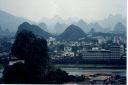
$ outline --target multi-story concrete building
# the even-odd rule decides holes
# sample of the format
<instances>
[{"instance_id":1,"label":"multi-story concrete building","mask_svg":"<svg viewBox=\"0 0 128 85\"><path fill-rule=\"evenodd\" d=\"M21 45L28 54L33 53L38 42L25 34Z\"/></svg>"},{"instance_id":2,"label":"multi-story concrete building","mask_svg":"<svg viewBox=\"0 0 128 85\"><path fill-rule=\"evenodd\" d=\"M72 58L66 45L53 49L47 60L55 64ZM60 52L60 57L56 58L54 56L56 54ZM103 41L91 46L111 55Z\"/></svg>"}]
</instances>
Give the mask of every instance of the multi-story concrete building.
<instances>
[{"instance_id":1,"label":"multi-story concrete building","mask_svg":"<svg viewBox=\"0 0 128 85\"><path fill-rule=\"evenodd\" d=\"M87 60L87 59L91 60L89 59L96 60L116 60L121 58L121 49L119 45L112 45L111 47L110 45L110 50L100 49L96 49L88 50L83 53L83 58Z\"/></svg>"},{"instance_id":2,"label":"multi-story concrete building","mask_svg":"<svg viewBox=\"0 0 128 85\"><path fill-rule=\"evenodd\" d=\"M83 55L84 60L85 59L88 59L91 60L89 59L93 60L97 59L102 60L110 59L111 55L111 51L109 50L90 50L86 51Z\"/></svg>"}]
</instances>

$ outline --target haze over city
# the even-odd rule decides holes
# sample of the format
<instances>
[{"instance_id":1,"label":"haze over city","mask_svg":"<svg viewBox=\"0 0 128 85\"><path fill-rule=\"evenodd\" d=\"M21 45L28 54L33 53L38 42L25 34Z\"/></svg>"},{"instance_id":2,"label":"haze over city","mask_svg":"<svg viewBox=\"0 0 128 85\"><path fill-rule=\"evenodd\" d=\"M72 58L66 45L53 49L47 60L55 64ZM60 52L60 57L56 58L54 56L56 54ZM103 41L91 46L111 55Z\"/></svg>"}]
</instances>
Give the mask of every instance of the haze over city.
<instances>
[{"instance_id":1,"label":"haze over city","mask_svg":"<svg viewBox=\"0 0 128 85\"><path fill-rule=\"evenodd\" d=\"M127 59L127 13L127 3L126 5L127 0L0 0L0 84L71 84L108 85L126 85L127 75L126 61Z\"/></svg>"},{"instance_id":2,"label":"haze over city","mask_svg":"<svg viewBox=\"0 0 128 85\"><path fill-rule=\"evenodd\" d=\"M124 17L126 17L126 0L0 0L0 10L2 10L12 14L19 17L24 17L32 21L38 22L43 19L42 18L46 17L49 18L53 18L55 16L59 16L63 19L67 19L71 17L81 18L88 21L95 21L103 19L110 15L120 15Z\"/></svg>"}]
</instances>

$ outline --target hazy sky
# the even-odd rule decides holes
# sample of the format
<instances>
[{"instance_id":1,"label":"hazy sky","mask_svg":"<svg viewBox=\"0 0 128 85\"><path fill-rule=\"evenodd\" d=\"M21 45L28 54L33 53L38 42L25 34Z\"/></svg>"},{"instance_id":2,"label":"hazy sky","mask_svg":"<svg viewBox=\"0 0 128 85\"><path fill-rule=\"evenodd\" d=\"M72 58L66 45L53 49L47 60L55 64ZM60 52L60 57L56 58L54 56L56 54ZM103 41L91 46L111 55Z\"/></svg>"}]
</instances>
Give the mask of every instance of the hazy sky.
<instances>
[{"instance_id":1,"label":"hazy sky","mask_svg":"<svg viewBox=\"0 0 128 85\"><path fill-rule=\"evenodd\" d=\"M34 21L38 21L41 20L42 17L47 17L51 18L57 15L63 18L64 19L66 19L70 17L76 17L89 20L98 20L102 19L106 17L110 14L114 15L119 14L123 16L126 16L126 1L128 0L0 0L0 9L8 12L17 16L20 16L25 17L29 19Z\"/></svg>"}]
</instances>

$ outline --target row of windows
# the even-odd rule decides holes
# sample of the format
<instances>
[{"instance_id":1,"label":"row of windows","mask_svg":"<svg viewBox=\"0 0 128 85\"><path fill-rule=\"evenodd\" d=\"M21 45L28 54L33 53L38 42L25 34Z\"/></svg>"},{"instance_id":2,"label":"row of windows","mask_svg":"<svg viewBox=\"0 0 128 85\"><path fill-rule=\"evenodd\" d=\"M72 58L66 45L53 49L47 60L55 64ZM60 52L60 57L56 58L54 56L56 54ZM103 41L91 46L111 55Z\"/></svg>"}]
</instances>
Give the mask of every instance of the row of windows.
<instances>
[{"instance_id":1,"label":"row of windows","mask_svg":"<svg viewBox=\"0 0 128 85\"><path fill-rule=\"evenodd\" d=\"M95 56L110 56L110 54L83 54L86 56L90 55Z\"/></svg>"},{"instance_id":2,"label":"row of windows","mask_svg":"<svg viewBox=\"0 0 128 85\"><path fill-rule=\"evenodd\" d=\"M120 56L93 56L87 55L89 56L82 56L85 58L120 58Z\"/></svg>"},{"instance_id":3,"label":"row of windows","mask_svg":"<svg viewBox=\"0 0 128 85\"><path fill-rule=\"evenodd\" d=\"M120 59L120 57L109 57L105 58L101 57L82 57L85 59Z\"/></svg>"},{"instance_id":4,"label":"row of windows","mask_svg":"<svg viewBox=\"0 0 128 85\"><path fill-rule=\"evenodd\" d=\"M85 53L82 55L87 56L119 56L121 54L119 53Z\"/></svg>"}]
</instances>

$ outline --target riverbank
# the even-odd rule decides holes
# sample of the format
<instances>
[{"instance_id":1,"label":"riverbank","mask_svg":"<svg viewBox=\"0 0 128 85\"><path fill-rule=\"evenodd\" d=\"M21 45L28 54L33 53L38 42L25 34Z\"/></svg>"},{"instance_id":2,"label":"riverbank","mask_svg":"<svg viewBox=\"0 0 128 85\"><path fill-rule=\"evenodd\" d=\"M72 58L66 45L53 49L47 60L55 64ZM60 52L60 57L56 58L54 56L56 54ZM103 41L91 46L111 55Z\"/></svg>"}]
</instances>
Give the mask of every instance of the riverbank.
<instances>
[{"instance_id":1,"label":"riverbank","mask_svg":"<svg viewBox=\"0 0 128 85\"><path fill-rule=\"evenodd\" d=\"M126 66L124 65L95 65L91 64L85 65L81 64L83 65L79 64L58 64L54 65L56 68L59 68L67 72L68 73L70 74L68 75L79 75L79 76L84 74L85 75L90 75L100 73L110 74L113 75L117 75L117 74L121 76L126 76Z\"/></svg>"},{"instance_id":2,"label":"riverbank","mask_svg":"<svg viewBox=\"0 0 128 85\"><path fill-rule=\"evenodd\" d=\"M100 84L98 83L102 84L100 83L105 84L107 83L115 85L119 84L118 85L122 84L125 85L126 83L126 66L124 65L101 65L87 64L89 65L85 64L55 64L57 65L53 65L57 68L59 68L65 71L70 75L77 76L84 76L87 80L80 82L69 82L69 84Z\"/></svg>"},{"instance_id":3,"label":"riverbank","mask_svg":"<svg viewBox=\"0 0 128 85\"><path fill-rule=\"evenodd\" d=\"M126 69L126 65L110 65L96 64L54 64L55 67L70 68L70 67L73 68L77 68L75 67L82 68L87 68L94 69L98 69L102 68L103 70L103 68L114 69Z\"/></svg>"}]
</instances>

